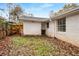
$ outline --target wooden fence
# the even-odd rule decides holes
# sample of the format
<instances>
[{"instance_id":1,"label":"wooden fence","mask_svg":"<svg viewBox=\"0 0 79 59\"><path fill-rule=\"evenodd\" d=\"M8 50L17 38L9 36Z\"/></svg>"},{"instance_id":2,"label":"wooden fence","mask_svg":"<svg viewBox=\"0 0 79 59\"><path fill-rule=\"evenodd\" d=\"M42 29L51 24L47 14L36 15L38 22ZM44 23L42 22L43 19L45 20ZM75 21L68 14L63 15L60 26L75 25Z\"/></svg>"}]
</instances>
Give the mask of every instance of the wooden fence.
<instances>
[{"instance_id":1,"label":"wooden fence","mask_svg":"<svg viewBox=\"0 0 79 59\"><path fill-rule=\"evenodd\" d=\"M23 28L22 24L15 24L8 22L0 24L0 39L2 39L6 37L7 36L15 34L21 34L22 30L22 26Z\"/></svg>"}]
</instances>

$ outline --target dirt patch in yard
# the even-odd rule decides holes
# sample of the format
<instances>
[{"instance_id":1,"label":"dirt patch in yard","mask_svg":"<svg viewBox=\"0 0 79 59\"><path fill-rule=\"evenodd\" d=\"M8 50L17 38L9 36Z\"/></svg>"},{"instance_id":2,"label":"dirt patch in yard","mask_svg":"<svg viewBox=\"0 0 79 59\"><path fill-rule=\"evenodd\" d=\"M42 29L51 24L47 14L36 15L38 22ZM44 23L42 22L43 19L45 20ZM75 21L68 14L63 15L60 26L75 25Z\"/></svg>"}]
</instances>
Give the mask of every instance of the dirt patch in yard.
<instances>
[{"instance_id":1,"label":"dirt patch in yard","mask_svg":"<svg viewBox=\"0 0 79 59\"><path fill-rule=\"evenodd\" d=\"M66 57L66 55L79 56L79 47L73 45L69 43L56 38L55 39L51 38L48 38L47 40L52 43L56 45L59 50L59 55L65 55Z\"/></svg>"},{"instance_id":2,"label":"dirt patch in yard","mask_svg":"<svg viewBox=\"0 0 79 59\"><path fill-rule=\"evenodd\" d=\"M0 56L4 55L8 55L9 53L9 46L8 46L11 42L10 37L6 37L6 38L0 41Z\"/></svg>"}]
</instances>

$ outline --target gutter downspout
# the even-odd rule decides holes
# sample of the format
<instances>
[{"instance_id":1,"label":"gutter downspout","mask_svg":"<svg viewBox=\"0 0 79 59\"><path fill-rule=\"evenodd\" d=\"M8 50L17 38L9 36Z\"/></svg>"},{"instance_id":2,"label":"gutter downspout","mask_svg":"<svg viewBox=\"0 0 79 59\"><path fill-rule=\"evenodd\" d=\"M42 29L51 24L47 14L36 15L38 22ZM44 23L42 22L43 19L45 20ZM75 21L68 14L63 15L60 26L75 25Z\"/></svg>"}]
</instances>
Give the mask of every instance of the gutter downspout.
<instances>
[{"instance_id":1,"label":"gutter downspout","mask_svg":"<svg viewBox=\"0 0 79 59\"><path fill-rule=\"evenodd\" d=\"M54 31L53 35L53 39L55 39L55 32L56 28L55 30L56 26L55 28L56 24L55 26L55 20L51 20L53 19L50 17L50 21L53 21L54 25L53 23L54 27L53 31Z\"/></svg>"},{"instance_id":2,"label":"gutter downspout","mask_svg":"<svg viewBox=\"0 0 79 59\"><path fill-rule=\"evenodd\" d=\"M56 39L56 20L54 20L54 39Z\"/></svg>"},{"instance_id":3,"label":"gutter downspout","mask_svg":"<svg viewBox=\"0 0 79 59\"><path fill-rule=\"evenodd\" d=\"M54 27L53 31L54 31L53 35L53 39L55 39L55 20L53 20L54 25L53 23Z\"/></svg>"},{"instance_id":4,"label":"gutter downspout","mask_svg":"<svg viewBox=\"0 0 79 59\"><path fill-rule=\"evenodd\" d=\"M56 29L55 25L56 26L55 22L56 21L51 18L51 20L53 23L54 26L53 29L54 27L53 32L53 39L57 38L56 37L55 38L56 34L55 35L56 31L55 27Z\"/></svg>"}]
</instances>

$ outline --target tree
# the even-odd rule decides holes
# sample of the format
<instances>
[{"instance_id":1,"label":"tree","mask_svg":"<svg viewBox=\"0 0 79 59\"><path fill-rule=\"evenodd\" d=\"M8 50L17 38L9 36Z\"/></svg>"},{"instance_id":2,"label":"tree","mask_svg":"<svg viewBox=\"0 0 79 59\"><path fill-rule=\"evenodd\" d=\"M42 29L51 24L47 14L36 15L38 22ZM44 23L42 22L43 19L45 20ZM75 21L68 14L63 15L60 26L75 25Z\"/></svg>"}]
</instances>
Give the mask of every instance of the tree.
<instances>
[{"instance_id":1,"label":"tree","mask_svg":"<svg viewBox=\"0 0 79 59\"><path fill-rule=\"evenodd\" d=\"M10 22L11 18L10 12L11 10L12 9L14 8L14 4L12 3L8 3L7 6L7 13L8 11L7 15Z\"/></svg>"},{"instance_id":2,"label":"tree","mask_svg":"<svg viewBox=\"0 0 79 59\"><path fill-rule=\"evenodd\" d=\"M23 12L22 8L18 5L15 6L15 7L10 10L10 15L12 16L13 20L17 20L15 19L19 20L19 17Z\"/></svg>"},{"instance_id":3,"label":"tree","mask_svg":"<svg viewBox=\"0 0 79 59\"><path fill-rule=\"evenodd\" d=\"M50 18L53 16L55 16L63 13L68 11L69 8L72 8L79 7L79 5L75 3L69 3L68 5L68 3L64 5L64 7L56 12L51 11L50 14ZM67 10L66 11L66 9L67 9Z\"/></svg>"},{"instance_id":4,"label":"tree","mask_svg":"<svg viewBox=\"0 0 79 59\"><path fill-rule=\"evenodd\" d=\"M65 4L64 7L57 12L56 13L57 15L64 12L67 12L69 8L72 8L79 7L79 5L75 3L68 3L70 4ZM67 10L66 11L66 9L67 9Z\"/></svg>"},{"instance_id":5,"label":"tree","mask_svg":"<svg viewBox=\"0 0 79 59\"><path fill-rule=\"evenodd\" d=\"M52 17L54 13L53 10L51 10L49 15L51 19L51 17Z\"/></svg>"},{"instance_id":6,"label":"tree","mask_svg":"<svg viewBox=\"0 0 79 59\"><path fill-rule=\"evenodd\" d=\"M6 20L2 17L0 17L0 24L3 24L5 21Z\"/></svg>"},{"instance_id":7,"label":"tree","mask_svg":"<svg viewBox=\"0 0 79 59\"><path fill-rule=\"evenodd\" d=\"M69 4L65 4L63 8L64 9L72 8L77 7L79 6L79 5L75 3L71 3Z\"/></svg>"},{"instance_id":8,"label":"tree","mask_svg":"<svg viewBox=\"0 0 79 59\"><path fill-rule=\"evenodd\" d=\"M31 13L27 14L27 16L29 16L33 17L34 15Z\"/></svg>"}]
</instances>

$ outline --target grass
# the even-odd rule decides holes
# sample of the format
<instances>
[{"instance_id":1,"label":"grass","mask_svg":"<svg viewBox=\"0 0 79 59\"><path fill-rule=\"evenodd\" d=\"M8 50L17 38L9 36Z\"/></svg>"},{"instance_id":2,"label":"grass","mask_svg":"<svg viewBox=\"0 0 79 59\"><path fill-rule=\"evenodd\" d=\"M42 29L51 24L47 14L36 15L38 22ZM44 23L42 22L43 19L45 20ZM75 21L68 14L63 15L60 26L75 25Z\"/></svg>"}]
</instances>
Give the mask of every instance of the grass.
<instances>
[{"instance_id":1,"label":"grass","mask_svg":"<svg viewBox=\"0 0 79 59\"><path fill-rule=\"evenodd\" d=\"M55 55L55 53L57 50L54 45L53 46L51 42L50 44L47 40L43 40L47 38L43 37L31 37L27 36L29 37L23 37L17 36L13 37L15 36L11 37L13 42L13 46L14 44L15 48L19 48L22 47L20 48L25 47L25 49L23 50L28 51L26 49L28 48L29 49L28 52L30 55L37 55L38 57L38 55L42 56L49 55ZM21 52L22 52L22 51L21 50ZM30 53L30 51L31 51L31 52Z\"/></svg>"}]
</instances>

